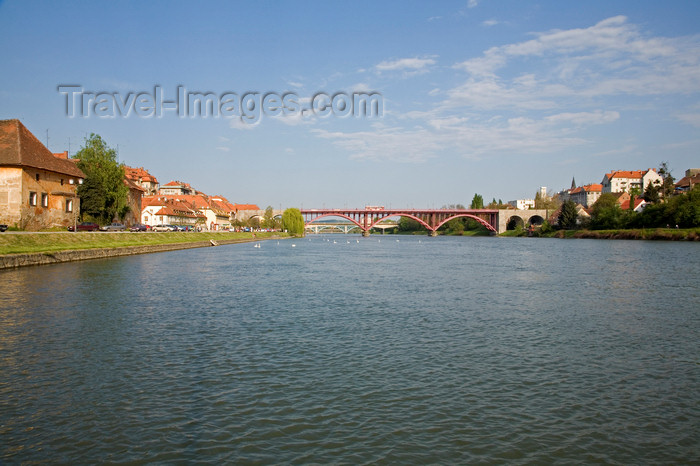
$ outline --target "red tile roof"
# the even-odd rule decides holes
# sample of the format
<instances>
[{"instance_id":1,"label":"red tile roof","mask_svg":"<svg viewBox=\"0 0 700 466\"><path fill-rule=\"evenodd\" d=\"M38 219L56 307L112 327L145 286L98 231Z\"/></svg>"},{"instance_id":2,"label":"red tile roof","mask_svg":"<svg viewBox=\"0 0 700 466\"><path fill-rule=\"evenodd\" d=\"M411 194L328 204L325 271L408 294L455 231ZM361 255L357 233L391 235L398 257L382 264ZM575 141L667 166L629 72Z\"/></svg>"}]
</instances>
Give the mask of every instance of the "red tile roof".
<instances>
[{"instance_id":1,"label":"red tile roof","mask_svg":"<svg viewBox=\"0 0 700 466\"><path fill-rule=\"evenodd\" d=\"M620 203L620 207L622 210L626 210L630 208L630 199L625 199ZM641 203L645 202L643 198L639 197L636 197L634 203L634 209L636 209Z\"/></svg>"},{"instance_id":2,"label":"red tile roof","mask_svg":"<svg viewBox=\"0 0 700 466\"><path fill-rule=\"evenodd\" d=\"M235 211L256 210L261 210L257 205L251 204L234 204L233 206L233 210Z\"/></svg>"},{"instance_id":3,"label":"red tile roof","mask_svg":"<svg viewBox=\"0 0 700 466\"><path fill-rule=\"evenodd\" d=\"M145 196L142 201L142 207L155 206L160 206L170 204L176 204L185 205L190 209L195 211L208 210L212 210L216 215L227 216L234 210L232 205L227 202L220 201L221 197L215 199L211 198L205 194L201 193L194 195L162 195Z\"/></svg>"},{"instance_id":4,"label":"red tile roof","mask_svg":"<svg viewBox=\"0 0 700 466\"><path fill-rule=\"evenodd\" d=\"M583 191L588 192L602 192L602 184L590 184L582 186L569 190L569 193L572 194L579 193Z\"/></svg>"},{"instance_id":5,"label":"red tile roof","mask_svg":"<svg viewBox=\"0 0 700 466\"><path fill-rule=\"evenodd\" d=\"M675 182L675 187L682 188L688 188L692 182L693 187L694 186L700 184L700 174L695 174L697 175L689 176L691 177L686 176L682 178L676 183Z\"/></svg>"},{"instance_id":6,"label":"red tile roof","mask_svg":"<svg viewBox=\"0 0 700 466\"><path fill-rule=\"evenodd\" d=\"M68 160L56 157L17 119L10 120L0 120L0 166L15 166L36 168L85 179L85 174L78 168L76 164Z\"/></svg>"},{"instance_id":7,"label":"red tile roof","mask_svg":"<svg viewBox=\"0 0 700 466\"><path fill-rule=\"evenodd\" d=\"M127 166L124 166L126 177L136 182L142 181L143 182L148 182L156 184L158 183L157 179L153 176L146 170L143 167L135 168Z\"/></svg>"},{"instance_id":8,"label":"red tile roof","mask_svg":"<svg viewBox=\"0 0 700 466\"><path fill-rule=\"evenodd\" d=\"M146 190L129 179L130 178L125 177L123 181L126 186L130 189L139 190L139 191L146 192Z\"/></svg>"},{"instance_id":9,"label":"red tile roof","mask_svg":"<svg viewBox=\"0 0 700 466\"><path fill-rule=\"evenodd\" d=\"M637 179L641 179L643 175L650 171L656 171L655 169L651 168L647 170L623 171L625 170L615 170L605 175L608 179L619 178Z\"/></svg>"}]
</instances>

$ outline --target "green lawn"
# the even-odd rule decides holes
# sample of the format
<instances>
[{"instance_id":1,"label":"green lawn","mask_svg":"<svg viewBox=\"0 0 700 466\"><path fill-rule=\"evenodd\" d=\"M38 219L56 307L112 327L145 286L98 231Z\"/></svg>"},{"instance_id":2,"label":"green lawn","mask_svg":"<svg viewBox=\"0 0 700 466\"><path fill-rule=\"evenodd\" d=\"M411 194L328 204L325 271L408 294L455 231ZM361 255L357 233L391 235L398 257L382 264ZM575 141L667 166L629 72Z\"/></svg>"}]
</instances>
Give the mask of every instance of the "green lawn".
<instances>
[{"instance_id":1,"label":"green lawn","mask_svg":"<svg viewBox=\"0 0 700 466\"><path fill-rule=\"evenodd\" d=\"M51 252L66 250L71 250L136 246L184 243L214 240L218 241L229 240L253 240L253 233L237 232L140 232L136 233L88 232L52 232L48 233L28 233L16 234L0 233L0 255L9 254ZM255 233L257 239L264 239L273 236L288 236L284 233L259 233Z\"/></svg>"}]
</instances>

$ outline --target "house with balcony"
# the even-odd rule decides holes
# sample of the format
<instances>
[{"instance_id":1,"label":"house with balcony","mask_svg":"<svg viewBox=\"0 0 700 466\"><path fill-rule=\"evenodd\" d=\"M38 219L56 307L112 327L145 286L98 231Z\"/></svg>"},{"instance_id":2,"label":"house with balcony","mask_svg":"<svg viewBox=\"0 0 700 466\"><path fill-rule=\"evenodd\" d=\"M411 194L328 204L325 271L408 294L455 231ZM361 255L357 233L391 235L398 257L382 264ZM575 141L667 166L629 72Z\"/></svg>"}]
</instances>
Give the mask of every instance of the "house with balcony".
<instances>
[{"instance_id":1,"label":"house with balcony","mask_svg":"<svg viewBox=\"0 0 700 466\"><path fill-rule=\"evenodd\" d=\"M47 148L17 119L0 120L0 224L5 224L27 230L37 230L53 227L66 227L74 223L79 213L79 199L77 195L77 187L82 183L85 176L73 160L67 158L67 153L62 153L56 156Z\"/></svg>"}]
</instances>

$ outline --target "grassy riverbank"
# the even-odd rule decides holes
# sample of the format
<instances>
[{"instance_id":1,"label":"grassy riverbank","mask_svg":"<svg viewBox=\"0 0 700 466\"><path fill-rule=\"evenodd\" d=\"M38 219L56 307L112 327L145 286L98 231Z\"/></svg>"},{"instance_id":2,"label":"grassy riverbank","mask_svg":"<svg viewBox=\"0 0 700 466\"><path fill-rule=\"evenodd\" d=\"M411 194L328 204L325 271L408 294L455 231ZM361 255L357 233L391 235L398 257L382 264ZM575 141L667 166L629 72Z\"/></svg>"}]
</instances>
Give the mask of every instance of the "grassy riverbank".
<instances>
[{"instance_id":1,"label":"grassy riverbank","mask_svg":"<svg viewBox=\"0 0 700 466\"><path fill-rule=\"evenodd\" d=\"M700 228L681 229L669 228L658 228L654 229L626 229L604 230L559 230L546 233L536 232L534 236L541 237L569 238L610 239L660 240L681 241L700 241ZM527 230L515 230L502 233L500 236L514 237L521 236L528 236Z\"/></svg>"},{"instance_id":2,"label":"grassy riverbank","mask_svg":"<svg viewBox=\"0 0 700 466\"><path fill-rule=\"evenodd\" d=\"M143 232L135 233L81 232L75 233L67 232L43 233L0 234L0 255L52 252L60 251L137 246L145 246L167 244L189 243L213 240L218 241L231 240L250 241L256 239L266 239L273 236L282 237L289 236L285 233L255 233L255 239L252 233L240 232Z\"/></svg>"}]
</instances>

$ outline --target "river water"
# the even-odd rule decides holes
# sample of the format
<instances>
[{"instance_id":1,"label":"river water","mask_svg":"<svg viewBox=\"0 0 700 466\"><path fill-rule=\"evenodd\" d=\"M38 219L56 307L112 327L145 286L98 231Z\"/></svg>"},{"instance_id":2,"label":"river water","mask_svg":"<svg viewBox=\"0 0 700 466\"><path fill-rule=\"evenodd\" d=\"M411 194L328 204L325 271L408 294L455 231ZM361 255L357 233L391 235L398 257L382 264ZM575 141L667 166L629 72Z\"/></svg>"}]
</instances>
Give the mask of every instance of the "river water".
<instances>
[{"instance_id":1,"label":"river water","mask_svg":"<svg viewBox=\"0 0 700 466\"><path fill-rule=\"evenodd\" d=\"M301 239L245 244L0 271L0 463L192 462L231 463L432 463L436 464L513 463L697 463L700 458L700 245L691 243L551 239L317 235Z\"/></svg>"}]
</instances>

